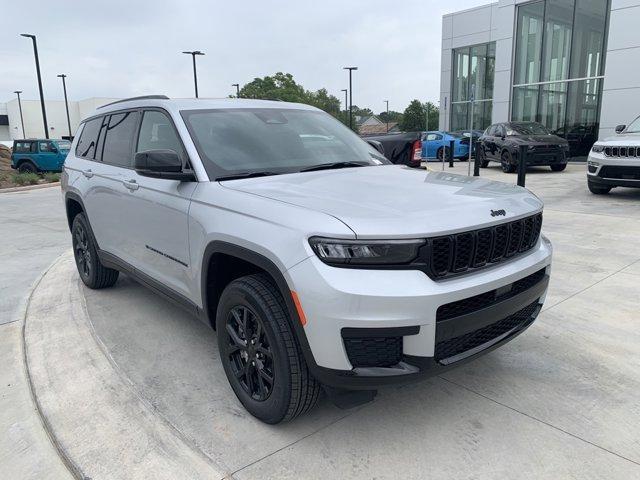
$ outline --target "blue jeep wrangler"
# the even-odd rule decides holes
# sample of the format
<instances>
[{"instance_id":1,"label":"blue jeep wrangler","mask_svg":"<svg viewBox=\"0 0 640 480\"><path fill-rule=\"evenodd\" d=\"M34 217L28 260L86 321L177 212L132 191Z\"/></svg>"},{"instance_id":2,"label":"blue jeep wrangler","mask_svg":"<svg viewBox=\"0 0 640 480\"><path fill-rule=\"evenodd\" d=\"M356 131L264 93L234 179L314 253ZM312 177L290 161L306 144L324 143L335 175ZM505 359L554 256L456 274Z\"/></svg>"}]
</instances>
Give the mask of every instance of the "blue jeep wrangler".
<instances>
[{"instance_id":1,"label":"blue jeep wrangler","mask_svg":"<svg viewBox=\"0 0 640 480\"><path fill-rule=\"evenodd\" d=\"M32 139L28 140L15 140L13 146L11 167L22 173L33 172L31 173L44 172L60 172L67 154L70 150L71 144L69 140L55 140Z\"/></svg>"}]
</instances>

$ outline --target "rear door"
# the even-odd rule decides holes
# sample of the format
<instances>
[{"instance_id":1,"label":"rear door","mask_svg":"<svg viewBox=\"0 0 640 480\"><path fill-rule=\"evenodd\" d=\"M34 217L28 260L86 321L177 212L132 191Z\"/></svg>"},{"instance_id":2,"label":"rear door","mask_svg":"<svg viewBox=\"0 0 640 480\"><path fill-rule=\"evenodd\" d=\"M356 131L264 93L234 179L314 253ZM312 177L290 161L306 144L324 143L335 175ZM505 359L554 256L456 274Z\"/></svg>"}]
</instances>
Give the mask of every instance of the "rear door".
<instances>
[{"instance_id":1,"label":"rear door","mask_svg":"<svg viewBox=\"0 0 640 480\"><path fill-rule=\"evenodd\" d=\"M152 178L139 175L133 169L128 171L124 188L127 192L127 215L123 226L131 254L135 257L132 261L134 268L189 298L188 284L190 276L189 238L188 234L189 222L188 214L192 195L198 182L181 182L176 180ZM152 150L173 150L182 158L184 167L189 168L188 159L182 142L168 113L159 109L147 109L142 112L142 120L134 144L133 153Z\"/></svg>"}]
</instances>

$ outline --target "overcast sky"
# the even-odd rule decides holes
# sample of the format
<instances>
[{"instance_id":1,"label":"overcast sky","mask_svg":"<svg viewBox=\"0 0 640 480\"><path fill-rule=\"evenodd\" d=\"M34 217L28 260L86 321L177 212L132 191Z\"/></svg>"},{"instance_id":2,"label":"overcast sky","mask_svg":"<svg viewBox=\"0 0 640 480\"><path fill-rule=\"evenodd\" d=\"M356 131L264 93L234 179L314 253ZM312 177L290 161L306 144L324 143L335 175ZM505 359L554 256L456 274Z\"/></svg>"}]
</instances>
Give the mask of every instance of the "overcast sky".
<instances>
[{"instance_id":1,"label":"overcast sky","mask_svg":"<svg viewBox=\"0 0 640 480\"><path fill-rule=\"evenodd\" d=\"M255 78L281 71L291 73L305 88L314 90L324 87L342 100L341 89L348 87L348 77L342 66L355 65L360 68L354 75L354 104L368 107L377 112L384 110L384 100L389 99L391 109L402 111L413 98L435 101L439 94L441 35L442 14L487 3L487 0L323 0L165 1L110 0L106 1L24 0L3 3L2 11L4 20L0 35L0 101L14 98L13 90L22 90L25 99L38 99L37 85L31 41L18 35L25 32L37 35L45 99L63 99L62 88L57 74L66 73L68 93L71 100L93 97L121 97L161 93L173 97L193 96L191 57L180 53L184 50L201 50L207 54L197 59L200 97L222 97L233 93L232 83L244 84Z\"/></svg>"}]
</instances>

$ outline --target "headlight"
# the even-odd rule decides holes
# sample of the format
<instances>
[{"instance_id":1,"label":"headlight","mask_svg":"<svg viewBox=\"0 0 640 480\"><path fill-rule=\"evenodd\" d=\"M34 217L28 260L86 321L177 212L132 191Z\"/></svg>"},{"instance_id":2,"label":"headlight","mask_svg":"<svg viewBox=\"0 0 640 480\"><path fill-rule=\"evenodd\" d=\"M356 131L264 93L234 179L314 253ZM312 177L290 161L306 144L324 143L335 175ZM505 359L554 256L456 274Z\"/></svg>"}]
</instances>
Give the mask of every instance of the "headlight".
<instances>
[{"instance_id":1,"label":"headlight","mask_svg":"<svg viewBox=\"0 0 640 480\"><path fill-rule=\"evenodd\" d=\"M605 147L604 145L600 145L594 144L592 148L592 152L597 153L601 153L603 152Z\"/></svg>"},{"instance_id":2,"label":"headlight","mask_svg":"<svg viewBox=\"0 0 640 480\"><path fill-rule=\"evenodd\" d=\"M309 240L311 246L318 257L327 264L345 265L359 265L408 264L417 257L419 248L425 244L425 240L418 239L414 240L353 240L331 239L312 236Z\"/></svg>"}]
</instances>

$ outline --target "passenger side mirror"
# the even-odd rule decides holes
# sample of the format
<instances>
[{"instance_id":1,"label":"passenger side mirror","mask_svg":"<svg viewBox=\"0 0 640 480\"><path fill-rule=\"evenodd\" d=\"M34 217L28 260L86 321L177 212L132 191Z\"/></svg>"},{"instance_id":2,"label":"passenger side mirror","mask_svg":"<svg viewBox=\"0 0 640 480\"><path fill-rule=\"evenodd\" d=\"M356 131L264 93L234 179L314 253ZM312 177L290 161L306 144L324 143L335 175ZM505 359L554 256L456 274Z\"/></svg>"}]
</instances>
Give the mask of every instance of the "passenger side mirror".
<instances>
[{"instance_id":1,"label":"passenger side mirror","mask_svg":"<svg viewBox=\"0 0 640 480\"><path fill-rule=\"evenodd\" d=\"M134 163L135 169L138 174L146 177L184 181L195 181L195 175L191 172L183 172L182 162L178 154L172 150L150 150L148 151L138 152L135 156Z\"/></svg>"},{"instance_id":2,"label":"passenger side mirror","mask_svg":"<svg viewBox=\"0 0 640 480\"><path fill-rule=\"evenodd\" d=\"M627 125L619 125L615 127L615 132L618 134L622 133L625 130L626 126Z\"/></svg>"}]
</instances>

